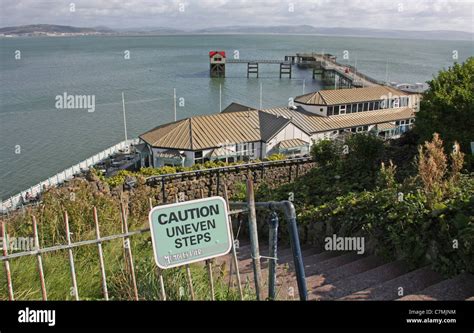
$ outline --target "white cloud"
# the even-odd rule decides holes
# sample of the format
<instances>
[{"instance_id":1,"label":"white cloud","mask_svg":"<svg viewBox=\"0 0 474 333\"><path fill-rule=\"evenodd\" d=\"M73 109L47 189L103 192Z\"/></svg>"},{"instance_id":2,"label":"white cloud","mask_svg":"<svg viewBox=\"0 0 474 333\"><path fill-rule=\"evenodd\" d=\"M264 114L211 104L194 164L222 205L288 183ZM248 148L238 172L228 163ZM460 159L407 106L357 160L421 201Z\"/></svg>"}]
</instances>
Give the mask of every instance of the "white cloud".
<instances>
[{"instance_id":1,"label":"white cloud","mask_svg":"<svg viewBox=\"0 0 474 333\"><path fill-rule=\"evenodd\" d=\"M1 0L0 20L3 26L39 23L62 24L81 26L93 26L104 25L113 28L163 26L187 29L231 25L256 25L307 24L319 27L351 27L405 29L414 30L457 30L472 31L474 0L310 0ZM71 13L68 8L71 2L75 3L76 12ZM179 10L184 6L184 11Z\"/></svg>"}]
</instances>

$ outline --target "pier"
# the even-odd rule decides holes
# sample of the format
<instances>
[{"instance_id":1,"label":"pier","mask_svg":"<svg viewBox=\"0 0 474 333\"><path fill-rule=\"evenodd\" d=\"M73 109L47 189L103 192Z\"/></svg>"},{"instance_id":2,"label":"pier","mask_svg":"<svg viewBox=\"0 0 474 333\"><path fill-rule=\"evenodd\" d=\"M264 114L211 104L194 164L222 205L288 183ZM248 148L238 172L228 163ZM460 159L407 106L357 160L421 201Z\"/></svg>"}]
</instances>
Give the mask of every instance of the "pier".
<instances>
[{"instance_id":1,"label":"pier","mask_svg":"<svg viewBox=\"0 0 474 333\"><path fill-rule=\"evenodd\" d=\"M291 79L292 75L292 65L291 61L287 60L274 60L262 59L254 60L232 59L226 59L226 54L222 51L212 51L209 53L210 59L210 76L216 78L221 77L225 77L226 68L226 64L247 64L247 78L250 78L252 75L258 78L259 76L259 68L261 64L272 64L279 65L279 69L280 77L287 76Z\"/></svg>"},{"instance_id":2,"label":"pier","mask_svg":"<svg viewBox=\"0 0 474 333\"><path fill-rule=\"evenodd\" d=\"M273 59L227 59L224 51L212 51L209 53L210 59L210 76L214 78L225 77L226 67L227 64L247 64L247 78L254 77L259 77L259 68L261 64L272 64L279 65L279 78L285 77L292 78L293 66L306 69L311 69L313 80L319 75L323 82L329 85L333 85L337 88L368 87L383 85L385 84L358 71L354 66L338 63L335 56L327 53L297 53L294 55L286 55L283 60Z\"/></svg>"},{"instance_id":3,"label":"pier","mask_svg":"<svg viewBox=\"0 0 474 333\"><path fill-rule=\"evenodd\" d=\"M354 66L338 63L335 56L328 54L314 53L304 54L297 53L296 56L286 56L284 60L290 60L292 64L305 68L313 68L313 80L319 74L325 82L330 81L334 82L339 88L364 87L383 85L383 82L370 77L358 71Z\"/></svg>"}]
</instances>

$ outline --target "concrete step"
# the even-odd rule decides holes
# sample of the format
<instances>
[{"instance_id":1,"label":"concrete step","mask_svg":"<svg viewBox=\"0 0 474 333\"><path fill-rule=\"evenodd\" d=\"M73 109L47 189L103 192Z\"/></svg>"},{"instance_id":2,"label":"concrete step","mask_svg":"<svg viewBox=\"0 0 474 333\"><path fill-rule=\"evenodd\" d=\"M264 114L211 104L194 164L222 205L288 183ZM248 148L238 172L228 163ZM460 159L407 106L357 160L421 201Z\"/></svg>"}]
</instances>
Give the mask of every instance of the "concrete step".
<instances>
[{"instance_id":1,"label":"concrete step","mask_svg":"<svg viewBox=\"0 0 474 333\"><path fill-rule=\"evenodd\" d=\"M439 274L433 271L427 267L423 267L385 282L383 282L369 288L355 292L340 299L345 300L393 300L399 298L400 288L403 288L403 294L409 294L417 292L426 288L443 280L443 277Z\"/></svg>"},{"instance_id":2,"label":"concrete step","mask_svg":"<svg viewBox=\"0 0 474 333\"><path fill-rule=\"evenodd\" d=\"M278 265L284 265L288 266L293 267L293 256L292 251L290 246L286 248L282 248L278 249ZM243 259L239 258L239 262L240 272L245 273L249 270L253 269L252 259L249 254L247 258ZM312 247L302 247L302 257L313 255L316 251L316 249ZM262 269L268 267L269 260L265 258L261 258L261 265ZM261 250L261 255L268 256L267 251L263 252Z\"/></svg>"},{"instance_id":3,"label":"concrete step","mask_svg":"<svg viewBox=\"0 0 474 333\"><path fill-rule=\"evenodd\" d=\"M343 253L341 254L337 252L322 252L326 255L320 255L313 256L308 257L304 258L305 270L306 276L310 276L315 274L319 274L344 265L362 258L364 257L353 252L349 253Z\"/></svg>"},{"instance_id":4,"label":"concrete step","mask_svg":"<svg viewBox=\"0 0 474 333\"><path fill-rule=\"evenodd\" d=\"M474 275L467 273L463 273L453 278L442 281L413 294L399 298L399 300L464 300L473 296L474 296Z\"/></svg>"},{"instance_id":5,"label":"concrete step","mask_svg":"<svg viewBox=\"0 0 474 333\"><path fill-rule=\"evenodd\" d=\"M355 275L350 276L346 278L338 280L332 283L317 288L312 291L312 299L319 300L324 300L337 299L353 293L392 279L408 272L406 263L402 261L395 261L397 262L388 263Z\"/></svg>"},{"instance_id":6,"label":"concrete step","mask_svg":"<svg viewBox=\"0 0 474 333\"><path fill-rule=\"evenodd\" d=\"M312 275L307 277L308 299L315 299L325 289L321 289L315 294L313 294L314 290L323 286L326 285L326 291L330 291L332 288L331 284L335 282L363 272L367 271L384 264L383 260L381 258L374 256L367 256L353 261L339 267L331 269L326 272Z\"/></svg>"}]
</instances>

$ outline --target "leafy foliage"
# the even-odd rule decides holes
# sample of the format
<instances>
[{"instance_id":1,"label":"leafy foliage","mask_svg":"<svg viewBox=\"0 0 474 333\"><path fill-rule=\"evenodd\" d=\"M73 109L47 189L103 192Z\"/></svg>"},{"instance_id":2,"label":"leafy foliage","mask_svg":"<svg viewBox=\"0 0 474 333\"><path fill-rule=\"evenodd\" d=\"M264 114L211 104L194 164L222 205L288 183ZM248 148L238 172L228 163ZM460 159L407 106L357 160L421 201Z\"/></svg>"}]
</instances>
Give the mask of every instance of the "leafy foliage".
<instances>
[{"instance_id":1,"label":"leafy foliage","mask_svg":"<svg viewBox=\"0 0 474 333\"><path fill-rule=\"evenodd\" d=\"M440 134L444 140L446 149L451 151L455 141L459 142L461 149L468 156L467 165L471 170L474 166L474 161L470 149L470 142L474 142L474 57L469 57L464 64L457 63L448 69L440 72L436 78L429 82L429 89L423 96L417 118L415 130L420 137L421 143L430 139L435 132Z\"/></svg>"},{"instance_id":2,"label":"leafy foliage","mask_svg":"<svg viewBox=\"0 0 474 333\"><path fill-rule=\"evenodd\" d=\"M267 157L266 160L271 161L277 161L286 159L286 156L283 154L277 153L279 154L273 154Z\"/></svg>"},{"instance_id":3,"label":"leafy foliage","mask_svg":"<svg viewBox=\"0 0 474 333\"><path fill-rule=\"evenodd\" d=\"M146 168L141 168L139 171L135 172L124 170L119 171L116 175L108 178L103 177L101 178L107 182L107 184L113 187L123 185L127 178L128 177L147 177L171 174L182 172L195 171L230 166L234 166L249 163L257 163L262 162L259 160L252 160L248 162L240 161L228 163L221 161L208 161L202 164L195 164L191 167L173 166L165 166L157 168L148 167ZM284 160L287 156L280 154L275 154L268 157L265 160L272 161Z\"/></svg>"},{"instance_id":4,"label":"leafy foliage","mask_svg":"<svg viewBox=\"0 0 474 333\"><path fill-rule=\"evenodd\" d=\"M438 271L450 276L465 271L474 272L474 180L473 175L459 173L464 154L456 150L447 157L440 136L435 134L433 140L420 147L418 157L416 147L404 146L403 177L398 177L399 167L393 163L392 159L398 160L399 146L395 141L385 146L369 136L356 135L348 140L349 154L336 154L324 159L324 163L292 183L273 191L259 189L259 200L287 200L289 193L294 192L301 232L306 240L321 247L325 237L335 235L348 237L365 236L368 250L391 259L404 259L414 268L429 264ZM326 142L319 146L330 152L337 151Z\"/></svg>"}]
</instances>

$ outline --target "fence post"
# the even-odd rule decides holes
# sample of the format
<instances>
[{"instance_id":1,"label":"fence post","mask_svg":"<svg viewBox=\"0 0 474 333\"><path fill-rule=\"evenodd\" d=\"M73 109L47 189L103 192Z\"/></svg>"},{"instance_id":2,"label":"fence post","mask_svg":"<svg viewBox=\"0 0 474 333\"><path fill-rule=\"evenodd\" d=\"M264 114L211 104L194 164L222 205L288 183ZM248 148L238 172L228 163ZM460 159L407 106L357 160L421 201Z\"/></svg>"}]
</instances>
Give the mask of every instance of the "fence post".
<instances>
[{"instance_id":1,"label":"fence post","mask_svg":"<svg viewBox=\"0 0 474 333\"><path fill-rule=\"evenodd\" d=\"M268 292L268 298L273 301L276 297L276 277L277 255L278 229L279 222L278 218L278 214L274 211L273 211L269 220L269 268L268 283L269 287Z\"/></svg>"},{"instance_id":2,"label":"fence post","mask_svg":"<svg viewBox=\"0 0 474 333\"><path fill-rule=\"evenodd\" d=\"M191 273L190 266L191 265L187 264L185 266L187 276L188 284L191 296L191 300L195 301L195 295L193 285L192 275Z\"/></svg>"},{"instance_id":3,"label":"fence post","mask_svg":"<svg viewBox=\"0 0 474 333\"><path fill-rule=\"evenodd\" d=\"M214 301L215 299L215 293L213 277L212 270L212 261L210 260L206 260L206 264L208 272L210 286L211 296L211 300Z\"/></svg>"},{"instance_id":4,"label":"fence post","mask_svg":"<svg viewBox=\"0 0 474 333\"><path fill-rule=\"evenodd\" d=\"M105 268L104 260L103 255L102 244L103 243L99 242L97 244L98 247L99 259L100 268L101 272L102 286L104 297L104 298L107 302L109 300L107 284ZM96 235L96 239L99 241L100 239L100 232L98 216L96 207L93 207L93 216L95 225Z\"/></svg>"},{"instance_id":5,"label":"fence post","mask_svg":"<svg viewBox=\"0 0 474 333\"><path fill-rule=\"evenodd\" d=\"M195 298L195 295L193 286L192 273L191 275L190 265L186 263L185 267L187 278L189 290L190 290L191 298L194 302ZM175 202L178 203L179 201L178 195L176 193L175 198Z\"/></svg>"},{"instance_id":6,"label":"fence post","mask_svg":"<svg viewBox=\"0 0 474 333\"><path fill-rule=\"evenodd\" d=\"M240 299L240 301L244 299L242 287L241 282L240 272L239 270L237 254L235 246L235 242L233 230L231 217L229 215L229 225L231 233L232 249L232 257L233 261L231 262L231 266L233 262L234 266L235 266L237 282ZM230 207L229 202L227 186L228 185L224 184L224 199L225 199L228 210L230 211ZM230 279L232 279L232 276L230 276Z\"/></svg>"},{"instance_id":7,"label":"fence post","mask_svg":"<svg viewBox=\"0 0 474 333\"><path fill-rule=\"evenodd\" d=\"M160 269L157 265L157 272L159 280L161 293L161 299L164 301L166 301L166 294L165 290L164 281L161 268ZM153 204L151 196L149 199L150 212L153 208Z\"/></svg>"},{"instance_id":8,"label":"fence post","mask_svg":"<svg viewBox=\"0 0 474 333\"><path fill-rule=\"evenodd\" d=\"M296 214L294 206L290 201L283 201L282 203L284 206L285 215L287 220L290 237L290 242L292 250L298 287L300 298L300 300L307 300L307 288L306 284L304 267L300 244L298 234L298 230L296 220Z\"/></svg>"},{"instance_id":9,"label":"fence post","mask_svg":"<svg viewBox=\"0 0 474 333\"><path fill-rule=\"evenodd\" d=\"M37 253L37 265L40 279L42 295L42 299L47 302L47 295L45 283L44 273L41 254ZM33 229L33 233L35 250L40 250L39 238L37 228L37 224L36 217L32 216Z\"/></svg>"},{"instance_id":10,"label":"fence post","mask_svg":"<svg viewBox=\"0 0 474 333\"><path fill-rule=\"evenodd\" d=\"M208 271L209 281L211 293L211 300L215 301L215 291L212 270L212 261L210 260L206 260L206 266ZM205 198L204 190L201 187L200 192L200 194L202 199Z\"/></svg>"},{"instance_id":11,"label":"fence post","mask_svg":"<svg viewBox=\"0 0 474 333\"><path fill-rule=\"evenodd\" d=\"M76 301L80 300L79 299L78 289L76 277L75 266L74 261L73 252L71 248L68 249L68 250L71 275L73 286L73 290ZM71 245L70 231L69 226L68 214L66 210L65 212L64 210L63 215L66 228L66 233L67 245Z\"/></svg>"},{"instance_id":12,"label":"fence post","mask_svg":"<svg viewBox=\"0 0 474 333\"><path fill-rule=\"evenodd\" d=\"M250 172L248 172L247 183L247 198L249 213L249 230L251 247L251 251L254 273L254 281L257 300L261 300L262 298L261 282L262 278L261 272L260 259L257 224L256 217L256 211L254 193L253 185L252 176Z\"/></svg>"},{"instance_id":13,"label":"fence post","mask_svg":"<svg viewBox=\"0 0 474 333\"><path fill-rule=\"evenodd\" d=\"M128 260L128 263L132 280L132 284L134 295L135 300L139 300L137 285L134 267L133 262L133 258L131 248L131 244L129 236L125 236L124 239L124 247L127 255L126 256ZM127 216L123 202L121 202L121 217L123 229L125 234L128 234L128 221Z\"/></svg>"},{"instance_id":14,"label":"fence post","mask_svg":"<svg viewBox=\"0 0 474 333\"><path fill-rule=\"evenodd\" d=\"M11 277L10 264L8 259L4 261L4 265L6 273L8 292L9 299L10 301L14 301L15 300L14 295L12 281ZM1 221L0 223L2 239L3 241L3 256L8 256L7 239L6 225L4 221Z\"/></svg>"},{"instance_id":15,"label":"fence post","mask_svg":"<svg viewBox=\"0 0 474 333\"><path fill-rule=\"evenodd\" d=\"M165 178L163 175L161 178L162 192L163 199L162 197L162 202L165 203L167 202L166 193L165 182Z\"/></svg>"}]
</instances>

